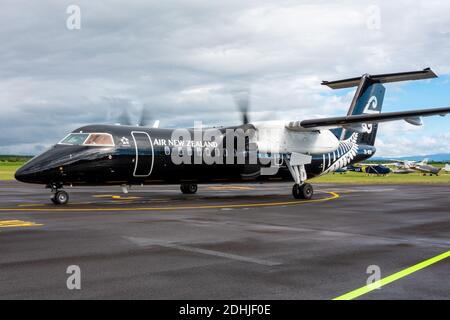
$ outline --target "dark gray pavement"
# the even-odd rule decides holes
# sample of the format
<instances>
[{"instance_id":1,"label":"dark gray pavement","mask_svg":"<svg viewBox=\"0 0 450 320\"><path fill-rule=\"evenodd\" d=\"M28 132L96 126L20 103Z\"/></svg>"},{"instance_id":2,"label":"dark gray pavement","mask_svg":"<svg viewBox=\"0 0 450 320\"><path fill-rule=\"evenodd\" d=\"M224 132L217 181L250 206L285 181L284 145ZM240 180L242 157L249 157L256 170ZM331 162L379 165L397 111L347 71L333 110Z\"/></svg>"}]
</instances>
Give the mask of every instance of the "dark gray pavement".
<instances>
[{"instance_id":1,"label":"dark gray pavement","mask_svg":"<svg viewBox=\"0 0 450 320\"><path fill-rule=\"evenodd\" d=\"M196 195L181 195L178 186L157 186L135 187L125 196L117 188L69 188L70 204L61 208L49 203L49 191L39 186L31 186L14 182L0 182L0 299L48 298L193 299L331 299L367 284L367 266L378 265L384 277L450 250L450 186L415 186L379 185L373 186L316 185L315 201L293 201L289 184L239 185L201 185ZM360 299L450 299L450 257L360 297ZM77 264L81 270L81 290L68 290L66 268Z\"/></svg>"}]
</instances>

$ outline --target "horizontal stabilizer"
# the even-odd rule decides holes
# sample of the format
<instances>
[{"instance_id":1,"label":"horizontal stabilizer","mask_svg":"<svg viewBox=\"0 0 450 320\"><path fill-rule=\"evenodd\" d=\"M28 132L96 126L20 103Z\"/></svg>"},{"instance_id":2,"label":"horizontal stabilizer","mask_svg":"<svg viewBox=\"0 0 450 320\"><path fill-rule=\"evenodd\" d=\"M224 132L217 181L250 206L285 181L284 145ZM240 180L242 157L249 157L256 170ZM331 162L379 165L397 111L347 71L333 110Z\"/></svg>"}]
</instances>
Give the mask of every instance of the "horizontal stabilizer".
<instances>
[{"instance_id":1,"label":"horizontal stabilizer","mask_svg":"<svg viewBox=\"0 0 450 320\"><path fill-rule=\"evenodd\" d=\"M295 131L318 130L322 129L345 128L349 129L354 128L359 128L359 124L365 124L385 122L399 120L407 120L411 123L413 119L417 121L417 118L435 115L439 115L443 116L450 113L450 107L443 108L437 108L407 111L393 112L385 113L363 114L339 117L323 118L289 122L286 126L287 129Z\"/></svg>"},{"instance_id":2,"label":"horizontal stabilizer","mask_svg":"<svg viewBox=\"0 0 450 320\"><path fill-rule=\"evenodd\" d=\"M429 68L419 71L396 73L384 74L376 75L365 75L374 82L383 83L398 82L402 81L417 80L437 78L437 75ZM359 85L362 77L356 77L342 80L332 81L323 81L321 85L325 85L333 89L341 89L346 88L355 87Z\"/></svg>"}]
</instances>

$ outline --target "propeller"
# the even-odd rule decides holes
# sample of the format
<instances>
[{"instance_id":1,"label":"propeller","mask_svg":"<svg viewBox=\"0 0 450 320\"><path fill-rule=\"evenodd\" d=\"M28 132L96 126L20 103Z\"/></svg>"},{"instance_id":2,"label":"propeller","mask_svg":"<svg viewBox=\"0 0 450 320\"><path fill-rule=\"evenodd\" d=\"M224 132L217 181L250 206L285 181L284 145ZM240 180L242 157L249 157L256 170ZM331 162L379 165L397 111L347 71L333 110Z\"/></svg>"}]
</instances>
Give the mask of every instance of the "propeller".
<instances>
[{"instance_id":1,"label":"propeller","mask_svg":"<svg viewBox=\"0 0 450 320\"><path fill-rule=\"evenodd\" d=\"M250 90L243 90L239 92L234 94L234 100L237 106L239 111L241 114L242 123L244 124L248 124L249 122L249 118L250 98Z\"/></svg>"},{"instance_id":2,"label":"propeller","mask_svg":"<svg viewBox=\"0 0 450 320\"><path fill-rule=\"evenodd\" d=\"M117 120L120 125L132 125L129 114L127 109L124 109L122 113L119 116Z\"/></svg>"},{"instance_id":3,"label":"propeller","mask_svg":"<svg viewBox=\"0 0 450 320\"><path fill-rule=\"evenodd\" d=\"M151 113L148 109L147 107L143 106L141 112L137 126L148 126L153 122L152 118ZM117 123L121 125L125 125L128 126L136 124L132 122L131 119L129 112L127 108L125 108L122 112L117 119Z\"/></svg>"},{"instance_id":4,"label":"propeller","mask_svg":"<svg viewBox=\"0 0 450 320\"><path fill-rule=\"evenodd\" d=\"M141 115L138 124L140 126L148 126L152 120L151 112L150 112L146 106L143 106L141 113Z\"/></svg>"}]
</instances>

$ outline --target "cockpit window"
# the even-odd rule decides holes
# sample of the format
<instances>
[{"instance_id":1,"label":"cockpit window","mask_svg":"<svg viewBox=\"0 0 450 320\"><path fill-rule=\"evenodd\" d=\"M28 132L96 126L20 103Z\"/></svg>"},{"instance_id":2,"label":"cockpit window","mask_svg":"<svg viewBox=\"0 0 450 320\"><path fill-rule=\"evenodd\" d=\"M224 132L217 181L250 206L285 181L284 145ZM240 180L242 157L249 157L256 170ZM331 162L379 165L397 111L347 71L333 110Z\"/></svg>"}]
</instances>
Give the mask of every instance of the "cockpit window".
<instances>
[{"instance_id":1,"label":"cockpit window","mask_svg":"<svg viewBox=\"0 0 450 320\"><path fill-rule=\"evenodd\" d=\"M110 134L106 133L71 133L58 144L73 145L77 145L98 146L114 146L113 138Z\"/></svg>"},{"instance_id":2,"label":"cockpit window","mask_svg":"<svg viewBox=\"0 0 450 320\"><path fill-rule=\"evenodd\" d=\"M89 135L90 134L75 133L71 133L73 134L70 134L60 142L60 144L77 145L82 145Z\"/></svg>"},{"instance_id":3,"label":"cockpit window","mask_svg":"<svg viewBox=\"0 0 450 320\"><path fill-rule=\"evenodd\" d=\"M83 143L86 145L93 145L110 146L114 146L114 144L112 136L110 134L98 133L92 133L94 134L90 134L89 138Z\"/></svg>"}]
</instances>

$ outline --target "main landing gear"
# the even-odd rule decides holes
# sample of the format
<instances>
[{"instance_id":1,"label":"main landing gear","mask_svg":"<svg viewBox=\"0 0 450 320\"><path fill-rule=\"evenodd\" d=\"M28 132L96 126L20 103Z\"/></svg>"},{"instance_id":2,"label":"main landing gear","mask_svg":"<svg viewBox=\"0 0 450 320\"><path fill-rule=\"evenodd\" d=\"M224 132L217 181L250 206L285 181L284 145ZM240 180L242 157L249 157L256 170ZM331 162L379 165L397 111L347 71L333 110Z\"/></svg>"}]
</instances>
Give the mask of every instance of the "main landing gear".
<instances>
[{"instance_id":1,"label":"main landing gear","mask_svg":"<svg viewBox=\"0 0 450 320\"><path fill-rule=\"evenodd\" d=\"M305 166L306 164L310 164L312 157L308 155L297 153L292 153L290 157L286 162L289 170L295 182L292 189L292 194L295 199L304 199L308 200L312 198L313 194L313 187L308 183L304 183L307 179L307 174Z\"/></svg>"},{"instance_id":2,"label":"main landing gear","mask_svg":"<svg viewBox=\"0 0 450 320\"><path fill-rule=\"evenodd\" d=\"M292 189L292 193L295 199L304 199L308 200L312 198L313 194L313 189L312 185L308 183L303 183L305 184L294 184Z\"/></svg>"},{"instance_id":3,"label":"main landing gear","mask_svg":"<svg viewBox=\"0 0 450 320\"><path fill-rule=\"evenodd\" d=\"M58 205L63 205L67 204L69 200L69 196L67 192L63 190L58 190L63 187L61 186L63 185L58 185L54 184L56 185L51 185L47 187L51 188L52 195L51 200L53 204Z\"/></svg>"},{"instance_id":4,"label":"main landing gear","mask_svg":"<svg viewBox=\"0 0 450 320\"><path fill-rule=\"evenodd\" d=\"M194 194L196 193L198 188L197 184L181 184L180 189L183 194Z\"/></svg>"}]
</instances>

